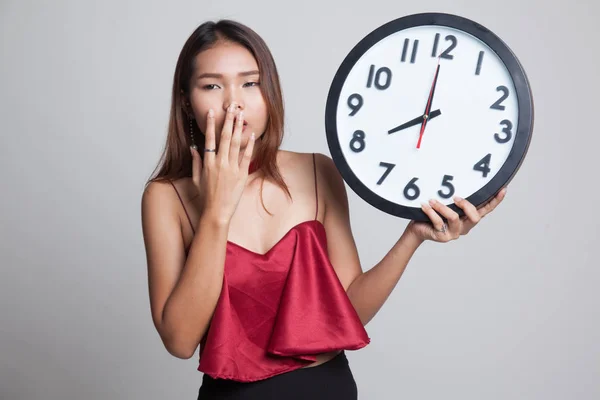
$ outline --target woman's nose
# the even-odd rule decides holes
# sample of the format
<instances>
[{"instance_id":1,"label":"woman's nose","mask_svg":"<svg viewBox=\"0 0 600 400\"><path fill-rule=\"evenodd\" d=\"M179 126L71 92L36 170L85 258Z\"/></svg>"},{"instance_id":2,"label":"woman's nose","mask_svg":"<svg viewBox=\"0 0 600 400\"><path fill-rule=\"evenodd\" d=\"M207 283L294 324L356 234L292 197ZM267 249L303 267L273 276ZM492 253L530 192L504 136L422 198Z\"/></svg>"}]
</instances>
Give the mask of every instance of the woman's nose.
<instances>
[{"instance_id":1,"label":"woman's nose","mask_svg":"<svg viewBox=\"0 0 600 400\"><path fill-rule=\"evenodd\" d=\"M226 111L228 110L230 106L233 106L234 107L234 111L240 111L244 109L243 103L239 101L237 101L233 101L224 102L223 105L223 110Z\"/></svg>"}]
</instances>

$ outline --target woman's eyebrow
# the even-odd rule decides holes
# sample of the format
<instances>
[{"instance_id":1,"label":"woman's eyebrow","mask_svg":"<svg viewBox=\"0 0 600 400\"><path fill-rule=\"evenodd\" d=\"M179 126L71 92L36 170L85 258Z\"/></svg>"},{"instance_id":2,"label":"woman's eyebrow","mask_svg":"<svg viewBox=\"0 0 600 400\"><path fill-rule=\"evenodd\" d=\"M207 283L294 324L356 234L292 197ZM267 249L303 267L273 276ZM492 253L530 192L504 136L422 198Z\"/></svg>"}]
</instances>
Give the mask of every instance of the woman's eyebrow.
<instances>
[{"instance_id":1,"label":"woman's eyebrow","mask_svg":"<svg viewBox=\"0 0 600 400\"><path fill-rule=\"evenodd\" d=\"M213 73L203 73L197 77L197 79L208 78L223 78L223 74ZM251 71L246 71L238 73L238 76L242 77L243 76L259 75L259 71L257 70L253 70Z\"/></svg>"}]
</instances>

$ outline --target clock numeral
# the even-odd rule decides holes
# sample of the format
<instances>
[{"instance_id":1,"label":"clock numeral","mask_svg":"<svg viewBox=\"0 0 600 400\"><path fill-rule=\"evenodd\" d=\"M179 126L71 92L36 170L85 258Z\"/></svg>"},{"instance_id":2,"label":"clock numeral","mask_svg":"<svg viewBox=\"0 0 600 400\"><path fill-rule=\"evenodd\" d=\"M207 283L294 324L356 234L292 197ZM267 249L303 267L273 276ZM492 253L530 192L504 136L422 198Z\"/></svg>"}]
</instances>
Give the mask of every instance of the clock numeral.
<instances>
[{"instance_id":1,"label":"clock numeral","mask_svg":"<svg viewBox=\"0 0 600 400\"><path fill-rule=\"evenodd\" d=\"M404 41L404 43L401 58L401 62L406 62L407 53L408 53L410 46L410 41L407 37ZM411 54L410 63L414 64L417 56L419 40L414 40L413 43L412 53Z\"/></svg>"},{"instance_id":2,"label":"clock numeral","mask_svg":"<svg viewBox=\"0 0 600 400\"><path fill-rule=\"evenodd\" d=\"M416 185L416 181L420 178L414 177L405 187L403 193L406 199L410 200L414 200L417 199L420 195L420 190L418 186Z\"/></svg>"},{"instance_id":3,"label":"clock numeral","mask_svg":"<svg viewBox=\"0 0 600 400\"><path fill-rule=\"evenodd\" d=\"M355 152L358 153L363 151L366 146L365 140L365 134L362 130L358 130L354 132L352 140L350 142L350 149Z\"/></svg>"},{"instance_id":4,"label":"clock numeral","mask_svg":"<svg viewBox=\"0 0 600 400\"><path fill-rule=\"evenodd\" d=\"M476 171L482 172L484 178L486 178L489 173L491 170L489 166L491 159L491 154L487 154L487 155L475 164L473 168Z\"/></svg>"},{"instance_id":5,"label":"clock numeral","mask_svg":"<svg viewBox=\"0 0 600 400\"><path fill-rule=\"evenodd\" d=\"M510 141L512 137L512 131L511 131L513 127L512 122L506 119L502 121L501 120L500 124L505 126L505 128L501 131L507 135L503 138L501 137L499 133L495 133L494 137L497 142L502 144Z\"/></svg>"},{"instance_id":6,"label":"clock numeral","mask_svg":"<svg viewBox=\"0 0 600 400\"><path fill-rule=\"evenodd\" d=\"M441 186L445 187L448 189L448 193L444 193L442 190L438 190L438 195L442 198L446 199L450 198L454 195L455 191L455 189L451 182L454 178L453 176L449 175L445 175L442 181Z\"/></svg>"},{"instance_id":7,"label":"clock numeral","mask_svg":"<svg viewBox=\"0 0 600 400\"><path fill-rule=\"evenodd\" d=\"M434 41L434 43L432 51L432 57L437 57L437 52L439 43L440 35L439 33L436 33Z\"/></svg>"},{"instance_id":8,"label":"clock numeral","mask_svg":"<svg viewBox=\"0 0 600 400\"><path fill-rule=\"evenodd\" d=\"M375 65L371 65L370 68L366 87L370 88L374 85L377 89L381 90L385 90L390 86L392 78L392 73L390 69L386 67L380 67L375 73ZM383 83L381 82L382 78L382 75L384 75L384 79Z\"/></svg>"},{"instance_id":9,"label":"clock numeral","mask_svg":"<svg viewBox=\"0 0 600 400\"><path fill-rule=\"evenodd\" d=\"M478 58L477 65L475 73L475 75L480 75L483 59L485 52L484 51L480 51Z\"/></svg>"},{"instance_id":10,"label":"clock numeral","mask_svg":"<svg viewBox=\"0 0 600 400\"><path fill-rule=\"evenodd\" d=\"M495 91L499 91L503 92L503 94L495 103L490 106L490 109L499 110L505 110L505 106L501 104L502 102L508 98L509 94L510 93L508 88L504 86L498 86Z\"/></svg>"},{"instance_id":11,"label":"clock numeral","mask_svg":"<svg viewBox=\"0 0 600 400\"><path fill-rule=\"evenodd\" d=\"M359 111L363 104L363 99L361 95L357 93L353 93L355 94L350 95L347 102L348 105L351 109L352 110L349 116L353 116Z\"/></svg>"},{"instance_id":12,"label":"clock numeral","mask_svg":"<svg viewBox=\"0 0 600 400\"><path fill-rule=\"evenodd\" d=\"M440 55L441 58L446 59L452 60L454 56L449 53L457 46L457 39L455 36L451 35L447 35L445 38L446 41L450 41L451 45ZM439 44L440 35L438 32L435 36L433 48L432 53L432 57L437 57L438 46Z\"/></svg>"},{"instance_id":13,"label":"clock numeral","mask_svg":"<svg viewBox=\"0 0 600 400\"><path fill-rule=\"evenodd\" d=\"M384 162L380 162L379 166L386 168L386 170L380 179L378 180L377 185L381 185L396 165L394 164Z\"/></svg>"}]
</instances>

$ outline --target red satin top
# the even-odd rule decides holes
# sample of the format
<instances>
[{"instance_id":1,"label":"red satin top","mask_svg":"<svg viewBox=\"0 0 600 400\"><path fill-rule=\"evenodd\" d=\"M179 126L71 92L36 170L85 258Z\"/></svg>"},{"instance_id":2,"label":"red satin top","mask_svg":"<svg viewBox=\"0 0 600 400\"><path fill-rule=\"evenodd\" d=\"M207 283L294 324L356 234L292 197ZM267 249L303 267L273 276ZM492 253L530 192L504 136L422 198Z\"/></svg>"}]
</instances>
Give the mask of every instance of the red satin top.
<instances>
[{"instance_id":1,"label":"red satin top","mask_svg":"<svg viewBox=\"0 0 600 400\"><path fill-rule=\"evenodd\" d=\"M245 382L250 382L264 379L303 367L314 362L318 354L341 350L357 350L371 342L328 258L326 233L323 224L315 218L298 224L292 228L265 254L260 254L228 241L225 260L223 286L207 333L200 342L200 361L198 370L213 377Z\"/></svg>"}]
</instances>

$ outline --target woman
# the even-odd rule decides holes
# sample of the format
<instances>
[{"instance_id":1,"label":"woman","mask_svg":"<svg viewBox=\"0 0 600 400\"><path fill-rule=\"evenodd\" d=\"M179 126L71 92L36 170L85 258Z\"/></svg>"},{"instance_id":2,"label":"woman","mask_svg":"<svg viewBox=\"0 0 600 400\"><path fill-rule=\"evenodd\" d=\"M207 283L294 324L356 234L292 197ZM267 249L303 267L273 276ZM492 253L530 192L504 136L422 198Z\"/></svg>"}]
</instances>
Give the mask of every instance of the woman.
<instances>
[{"instance_id":1,"label":"woman","mask_svg":"<svg viewBox=\"0 0 600 400\"><path fill-rule=\"evenodd\" d=\"M321 154L303 154L280 150L283 133L284 110L277 69L265 43L252 29L232 21L202 23L185 43L176 65L167 145L159 168L147 186L142 198L142 218L148 265L150 298L153 321L167 350L176 357L191 358L200 343L200 371L204 372L199 399L331 398L355 400L358 391L343 350L361 349L370 342L364 327L377 313L397 283L413 253L426 239L444 243L465 234L504 199L505 189L479 211L464 199L453 199L466 212L462 219L451 209L435 201L422 206L432 223L409 223L401 237L381 261L363 274L350 227L348 205L344 183L331 158Z\"/></svg>"}]
</instances>

